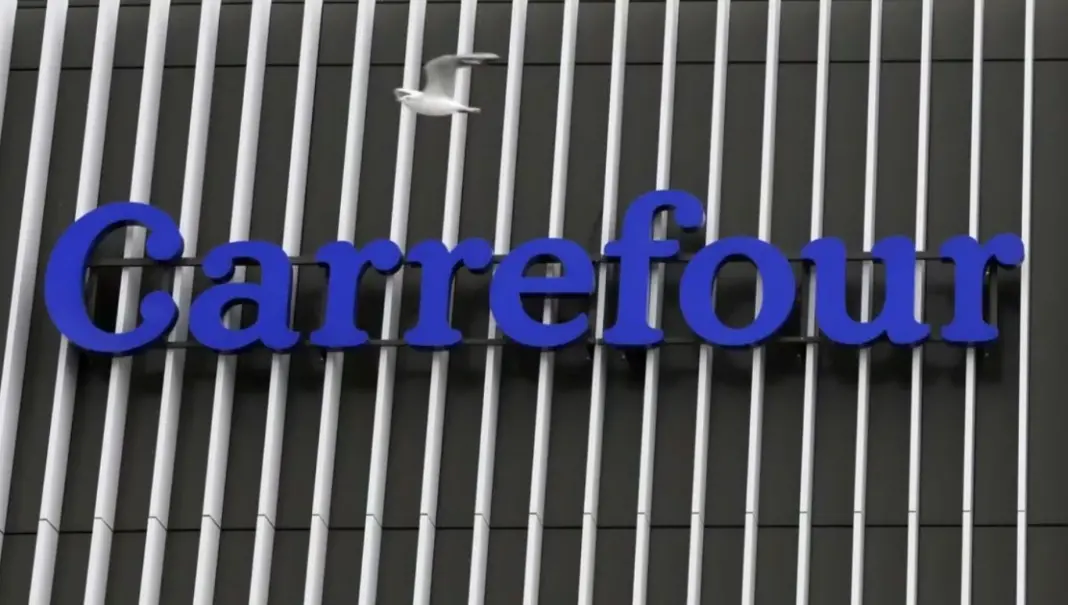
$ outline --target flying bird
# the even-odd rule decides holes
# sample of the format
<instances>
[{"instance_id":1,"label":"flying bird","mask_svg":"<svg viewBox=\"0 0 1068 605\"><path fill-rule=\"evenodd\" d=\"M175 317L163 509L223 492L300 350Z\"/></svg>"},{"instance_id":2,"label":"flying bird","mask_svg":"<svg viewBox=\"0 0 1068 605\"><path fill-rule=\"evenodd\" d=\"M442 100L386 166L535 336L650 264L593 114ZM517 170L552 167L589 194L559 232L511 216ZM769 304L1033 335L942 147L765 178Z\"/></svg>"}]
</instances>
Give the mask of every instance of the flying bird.
<instances>
[{"instance_id":1,"label":"flying bird","mask_svg":"<svg viewBox=\"0 0 1068 605\"><path fill-rule=\"evenodd\" d=\"M425 80L422 90L413 90L402 88L395 88L394 95L401 104L422 115L436 117L449 116L457 113L480 114L480 108L466 106L454 99L457 70L479 65L489 61L499 59L498 55L491 53L472 53L456 55L444 55L428 61L424 66Z\"/></svg>"}]
</instances>

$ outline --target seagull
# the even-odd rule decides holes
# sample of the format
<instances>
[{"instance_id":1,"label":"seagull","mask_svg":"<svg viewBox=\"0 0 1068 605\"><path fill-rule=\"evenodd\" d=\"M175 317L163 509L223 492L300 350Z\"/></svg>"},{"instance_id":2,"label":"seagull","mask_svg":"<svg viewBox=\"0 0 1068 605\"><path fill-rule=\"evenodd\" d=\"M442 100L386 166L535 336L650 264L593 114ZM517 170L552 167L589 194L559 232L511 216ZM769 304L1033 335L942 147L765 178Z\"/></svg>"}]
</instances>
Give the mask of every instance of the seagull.
<instances>
[{"instance_id":1,"label":"seagull","mask_svg":"<svg viewBox=\"0 0 1068 605\"><path fill-rule=\"evenodd\" d=\"M469 54L445 55L432 59L424 65L426 76L423 90L413 90L397 87L393 92L398 102L419 114L434 117L448 116L457 113L480 114L480 108L466 106L454 99L456 73L460 69L467 68L498 59L498 55L491 53L471 53Z\"/></svg>"}]
</instances>

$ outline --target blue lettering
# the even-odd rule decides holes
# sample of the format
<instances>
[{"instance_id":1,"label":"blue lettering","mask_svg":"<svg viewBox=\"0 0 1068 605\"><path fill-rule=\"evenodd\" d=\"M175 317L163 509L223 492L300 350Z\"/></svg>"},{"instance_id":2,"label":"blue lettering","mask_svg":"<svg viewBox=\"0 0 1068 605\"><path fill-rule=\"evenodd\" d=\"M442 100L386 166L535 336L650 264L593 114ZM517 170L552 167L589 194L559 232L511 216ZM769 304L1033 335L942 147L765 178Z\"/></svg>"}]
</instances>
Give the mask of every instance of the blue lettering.
<instances>
[{"instance_id":1,"label":"blue lettering","mask_svg":"<svg viewBox=\"0 0 1068 605\"><path fill-rule=\"evenodd\" d=\"M794 306L796 291L796 281L788 260L769 243L758 239L746 237L729 237L717 241L705 247L690 261L681 278L679 298L682 314L692 330L707 342L726 347L743 347L758 344L774 335L787 320ZM726 325L718 318L711 304L712 283L721 267L733 258L745 258L757 268L762 286L760 306L753 321L745 328L733 328Z\"/></svg>"},{"instance_id":2,"label":"blue lettering","mask_svg":"<svg viewBox=\"0 0 1068 605\"><path fill-rule=\"evenodd\" d=\"M382 238L360 247L348 242L331 242L318 249L315 260L328 271L322 324L310 334L310 345L334 351L366 345L370 336L358 326L359 286L366 270L392 275L406 263L422 267L417 319L402 335L407 346L442 350L463 342L463 334L451 325L451 301L456 273L462 268L481 273L494 265L493 248L485 239L466 239L451 249L438 240L419 243L406 256L396 243ZM145 258L166 265L181 256L185 245L175 222L161 210L140 202L105 203L74 222L59 238L48 259L44 277L44 302L55 326L78 348L115 355L129 355L166 337L179 315L170 293L150 291L139 303L140 323L127 332L113 333L95 326L86 302L85 277L96 247L110 233L129 225L147 229ZM773 244L750 237L727 237L706 245L687 263L679 282L679 305L684 319L699 338L718 347L756 346L781 332L794 309L798 290L791 262ZM295 277L290 260L279 246L268 242L230 242L207 252L201 270L216 284L193 300L190 310L190 336L210 350L230 354L259 344L280 353L297 345L302 336L290 325ZM545 350L565 346L586 336L590 328L588 313L553 322L526 312L524 297L590 296L596 287L594 263L582 245L565 239L543 238L524 243L499 259L489 287L489 308L504 336L521 345ZM842 240L827 237L806 244L800 257L816 270L815 316L818 329L829 341L850 346L868 346L882 338L902 347L923 343L933 330L914 313L916 249L909 238L897 235L879 241L871 255L884 268L886 285L883 304L869 321L854 320L847 308L847 253ZM677 225L686 231L700 227L705 220L702 202L684 191L666 190L647 193L630 204L623 216L619 239L606 244L603 258L619 262L619 299L614 323L604 331L604 343L619 347L651 347L663 342L664 332L649 325L648 310L652 263L677 261L681 243L674 239L653 239L652 226L659 212L671 212ZM955 264L954 319L940 329L944 341L969 345L994 341L999 334L993 318L984 317L987 278L992 266L1012 268L1024 262L1025 246L1017 235L999 234L983 244L968 236L953 237L940 246L941 261ZM737 259L755 265L761 285L757 311L748 326L729 327L717 314L710 295L721 267ZM255 304L258 314L248 327L235 326L228 311L242 304ZM262 268L260 282L231 281L238 265L251 262ZM545 276L527 275L529 269L540 262L554 265Z\"/></svg>"},{"instance_id":3,"label":"blue lettering","mask_svg":"<svg viewBox=\"0 0 1068 605\"><path fill-rule=\"evenodd\" d=\"M315 258L318 262L326 265L328 277L324 321L321 327L313 332L310 339L313 345L333 350L357 347L366 343L370 336L356 325L358 286L360 280L367 269L372 268L385 275L393 275L402 265L402 251L393 241L382 239L373 241L361 249L356 248L351 242L340 241L327 244L320 248Z\"/></svg>"},{"instance_id":4,"label":"blue lettering","mask_svg":"<svg viewBox=\"0 0 1068 605\"><path fill-rule=\"evenodd\" d=\"M816 318L822 332L832 340L841 344L856 346L868 345L885 335L892 343L901 345L921 343L930 336L929 326L916 320L913 307L915 291L915 248L910 239L902 236L884 238L873 247L872 256L882 261L885 268L886 286L885 302L877 316L869 322L854 321L846 309L847 278L846 273L846 247L838 238L822 238L806 245L802 253L803 258L814 263L817 277L816 294Z\"/></svg>"},{"instance_id":5,"label":"blue lettering","mask_svg":"<svg viewBox=\"0 0 1068 605\"><path fill-rule=\"evenodd\" d=\"M462 340L462 334L450 325L451 298L453 281L457 271L462 265L473 271L484 271L492 263L493 247L483 239L469 239L461 242L450 252L441 241L428 241L418 244L410 253L408 257L411 263L422 267L422 279L418 323L404 334L405 341L413 347L430 348L442 348L454 346Z\"/></svg>"},{"instance_id":6,"label":"blue lettering","mask_svg":"<svg viewBox=\"0 0 1068 605\"><path fill-rule=\"evenodd\" d=\"M261 266L261 280L259 284L243 282L220 283L208 289L193 301L190 308L189 323L190 331L197 340L212 349L224 353L235 353L258 343L278 352L290 349L298 343L300 335L289 327L292 280L292 269L288 257L282 248L270 243L255 241L244 241L224 244L209 252L203 262L202 269L206 276L216 282L223 282L231 279L235 271L235 263L240 260L253 260ZM258 311L256 321L248 328L234 328L223 317L230 309L244 303L255 303Z\"/></svg>"},{"instance_id":7,"label":"blue lettering","mask_svg":"<svg viewBox=\"0 0 1068 605\"><path fill-rule=\"evenodd\" d=\"M53 323L72 343L87 350L120 355L132 354L166 335L173 327L178 317L177 307L169 294L162 291L149 292L140 303L141 323L131 331L120 333L105 332L94 325L87 309L84 288L86 271L93 251L102 239L115 230L132 225L140 225L148 229L145 245L145 256L159 262L168 262L180 256L184 248L184 242L174 221L164 212L147 204L134 202L118 202L103 205L79 218L61 235L52 251L46 268L44 288L45 304Z\"/></svg>"},{"instance_id":8,"label":"blue lettering","mask_svg":"<svg viewBox=\"0 0 1068 605\"><path fill-rule=\"evenodd\" d=\"M701 202L695 197L683 191L665 190L645 194L632 203L624 216L621 239L606 244L604 252L605 258L619 258L619 299L616 323L604 332L605 343L618 346L651 346L663 340L663 331L648 325L648 308L651 261L655 259L670 259L679 253L679 243L675 240L653 240L651 232L654 218L661 211L674 210L677 224L686 229L701 227L705 218Z\"/></svg>"},{"instance_id":9,"label":"blue lettering","mask_svg":"<svg viewBox=\"0 0 1068 605\"><path fill-rule=\"evenodd\" d=\"M585 313L564 322L551 325L530 318L523 307L521 297L525 295L552 296L566 296L589 295L594 289L594 268L588 255L576 242L560 239L544 238L530 241L516 248L500 262L490 286L490 305L493 315L503 332L519 343L527 346L548 349L563 346L581 338L588 331L588 320ZM529 266L538 262L559 262L562 266L561 275L556 277L529 277L524 274Z\"/></svg>"},{"instance_id":10,"label":"blue lettering","mask_svg":"<svg viewBox=\"0 0 1068 605\"><path fill-rule=\"evenodd\" d=\"M973 238L963 235L951 238L942 245L940 253L944 258L953 260L955 266L954 315L951 323L941 328L941 335L945 340L966 345L992 341L998 337L998 329L983 318L983 288L986 271L989 265L994 263L1003 267L1015 267L1022 263L1025 255L1023 242L1017 235L999 234L990 239L986 244L981 244Z\"/></svg>"}]
</instances>

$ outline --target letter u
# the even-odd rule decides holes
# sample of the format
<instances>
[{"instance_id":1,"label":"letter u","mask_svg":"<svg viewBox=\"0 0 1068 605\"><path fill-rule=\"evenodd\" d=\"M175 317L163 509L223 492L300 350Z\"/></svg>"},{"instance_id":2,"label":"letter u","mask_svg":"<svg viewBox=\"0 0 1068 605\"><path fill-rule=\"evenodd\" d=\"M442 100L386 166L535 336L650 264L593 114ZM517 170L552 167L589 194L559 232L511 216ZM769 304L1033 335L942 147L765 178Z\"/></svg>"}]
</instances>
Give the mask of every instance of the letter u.
<instances>
[{"instance_id":1,"label":"letter u","mask_svg":"<svg viewBox=\"0 0 1068 605\"><path fill-rule=\"evenodd\" d=\"M847 280L846 273L846 252L844 243L838 238L822 238L811 242L802 250L802 257L814 263L816 274L816 318L821 331L830 339L843 345L866 346L885 335L893 344L910 345L922 343L930 334L929 326L917 320L914 313L915 283L915 248L910 239L903 236L892 236L879 241L872 250L872 255L883 262L885 269L886 293L883 308L871 321L857 321L850 317L846 307Z\"/></svg>"}]
</instances>

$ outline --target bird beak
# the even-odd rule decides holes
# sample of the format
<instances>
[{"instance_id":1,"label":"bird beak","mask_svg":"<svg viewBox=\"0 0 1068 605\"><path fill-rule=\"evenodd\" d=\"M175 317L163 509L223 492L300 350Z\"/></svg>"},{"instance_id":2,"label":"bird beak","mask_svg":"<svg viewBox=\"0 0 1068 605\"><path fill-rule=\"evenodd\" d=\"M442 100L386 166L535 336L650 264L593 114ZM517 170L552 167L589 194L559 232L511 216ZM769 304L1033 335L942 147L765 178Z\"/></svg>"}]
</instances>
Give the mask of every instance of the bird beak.
<instances>
[{"instance_id":1,"label":"bird beak","mask_svg":"<svg viewBox=\"0 0 1068 605\"><path fill-rule=\"evenodd\" d=\"M408 92L400 88L396 88L393 92L395 97L397 101L403 100L406 96L410 96Z\"/></svg>"}]
</instances>

